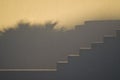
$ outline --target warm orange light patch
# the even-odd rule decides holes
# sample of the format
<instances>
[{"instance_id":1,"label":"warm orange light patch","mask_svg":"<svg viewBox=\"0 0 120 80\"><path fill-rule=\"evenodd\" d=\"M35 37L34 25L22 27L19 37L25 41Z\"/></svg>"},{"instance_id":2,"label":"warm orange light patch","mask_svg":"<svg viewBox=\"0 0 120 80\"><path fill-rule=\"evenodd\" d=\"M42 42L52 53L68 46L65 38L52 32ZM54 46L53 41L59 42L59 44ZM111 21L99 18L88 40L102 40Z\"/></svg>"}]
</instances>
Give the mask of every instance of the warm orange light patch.
<instances>
[{"instance_id":1,"label":"warm orange light patch","mask_svg":"<svg viewBox=\"0 0 120 80\"><path fill-rule=\"evenodd\" d=\"M119 6L120 0L0 0L0 29L2 29L10 25L12 25L19 21L20 20L27 20L31 22L45 22L49 20L58 21L59 23L59 25L63 25L69 27L69 28L74 26L75 24L79 24L86 20L101 19L120 19L120 4Z\"/></svg>"}]
</instances>

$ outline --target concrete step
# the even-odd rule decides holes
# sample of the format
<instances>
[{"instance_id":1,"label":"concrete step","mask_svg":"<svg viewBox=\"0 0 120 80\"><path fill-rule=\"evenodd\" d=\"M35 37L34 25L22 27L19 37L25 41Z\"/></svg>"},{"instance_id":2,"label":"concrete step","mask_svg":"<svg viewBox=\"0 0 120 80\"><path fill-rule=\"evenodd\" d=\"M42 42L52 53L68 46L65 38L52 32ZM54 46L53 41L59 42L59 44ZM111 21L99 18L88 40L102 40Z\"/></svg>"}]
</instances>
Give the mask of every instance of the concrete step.
<instances>
[{"instance_id":1,"label":"concrete step","mask_svg":"<svg viewBox=\"0 0 120 80\"><path fill-rule=\"evenodd\" d=\"M85 54L90 52L91 50L91 48L90 47L86 47L84 48L80 48L80 52L79 50L80 54L80 56L86 55Z\"/></svg>"},{"instance_id":2,"label":"concrete step","mask_svg":"<svg viewBox=\"0 0 120 80\"><path fill-rule=\"evenodd\" d=\"M107 35L105 36L104 37L104 43L110 43L114 41L116 37L111 35Z\"/></svg>"},{"instance_id":3,"label":"concrete step","mask_svg":"<svg viewBox=\"0 0 120 80\"><path fill-rule=\"evenodd\" d=\"M120 39L120 30L116 30L116 37Z\"/></svg>"},{"instance_id":4,"label":"concrete step","mask_svg":"<svg viewBox=\"0 0 120 80\"><path fill-rule=\"evenodd\" d=\"M95 42L91 44L91 48L94 49L102 47L104 44L104 42Z\"/></svg>"},{"instance_id":5,"label":"concrete step","mask_svg":"<svg viewBox=\"0 0 120 80\"><path fill-rule=\"evenodd\" d=\"M57 64L57 71L59 72L60 71L64 71L65 67L70 67L68 65L68 61L58 61Z\"/></svg>"}]
</instances>

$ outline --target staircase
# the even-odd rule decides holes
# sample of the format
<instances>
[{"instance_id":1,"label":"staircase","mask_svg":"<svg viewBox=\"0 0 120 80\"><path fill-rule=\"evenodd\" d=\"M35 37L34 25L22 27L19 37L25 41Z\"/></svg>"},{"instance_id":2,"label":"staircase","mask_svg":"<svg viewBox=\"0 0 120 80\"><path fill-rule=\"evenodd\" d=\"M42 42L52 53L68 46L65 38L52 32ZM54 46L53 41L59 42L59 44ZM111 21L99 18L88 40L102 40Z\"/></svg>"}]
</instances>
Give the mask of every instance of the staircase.
<instances>
[{"instance_id":1,"label":"staircase","mask_svg":"<svg viewBox=\"0 0 120 80\"><path fill-rule=\"evenodd\" d=\"M80 49L80 56L69 56L68 58L68 62L70 62L66 64L62 63L58 63L58 68L57 66L58 72L58 76L57 80L120 80L120 49L120 30L117 30L117 34L116 37L106 36L104 38L104 43L95 43L91 44L91 49Z\"/></svg>"},{"instance_id":2,"label":"staircase","mask_svg":"<svg viewBox=\"0 0 120 80\"><path fill-rule=\"evenodd\" d=\"M117 30L116 32L116 36L114 37L110 36L106 36L104 37L104 41L103 43L98 42L94 43L91 44L91 48L80 48L79 55L72 55L68 56L68 61L59 61L57 64L57 71L53 70L53 71L18 71L0 71L0 80L120 80L120 30Z\"/></svg>"}]
</instances>

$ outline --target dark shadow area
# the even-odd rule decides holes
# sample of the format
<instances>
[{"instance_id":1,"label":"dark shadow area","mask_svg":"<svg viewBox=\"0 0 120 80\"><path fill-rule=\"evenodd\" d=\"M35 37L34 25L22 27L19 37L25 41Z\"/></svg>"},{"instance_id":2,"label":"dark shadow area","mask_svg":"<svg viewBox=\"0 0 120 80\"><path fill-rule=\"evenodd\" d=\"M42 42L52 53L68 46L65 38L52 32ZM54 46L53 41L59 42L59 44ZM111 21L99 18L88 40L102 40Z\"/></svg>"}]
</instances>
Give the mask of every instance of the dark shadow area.
<instances>
[{"instance_id":1,"label":"dark shadow area","mask_svg":"<svg viewBox=\"0 0 120 80\"><path fill-rule=\"evenodd\" d=\"M103 39L104 43L96 43L92 44L91 43L92 47L91 49L79 49L79 52L80 56L69 56L68 59L69 63L65 64L66 63L58 63L57 66L57 71L37 71L31 72L23 71L21 72L17 71L13 72L5 71L7 72L1 71L0 74L0 80L120 80L120 38L120 30L116 30L117 34L116 37L104 37ZM33 44L31 40L38 38L40 36L32 36L32 39L30 33L28 33L29 28L25 27L27 28L27 30L24 28L23 30L21 27L17 27L19 28L15 30L8 30L8 32L6 31L7 32L2 35L5 35L1 37L1 41L3 41L3 42L0 43L2 47L1 51L5 51L5 49L7 49L5 54L1 53L0 60L1 64L3 65L8 64L5 66L8 66L12 64L17 65L21 68L21 64L25 64L25 68L29 67L23 62L21 60L25 61L25 57L23 58L22 59L23 55L27 57L29 53L30 57L35 56L36 58L32 59L36 59L37 57L38 56L38 62L41 57L40 55L44 55L41 53L39 53L39 57L36 53L38 52L41 51L39 52L46 50L46 51L50 51L49 49L45 48L37 47L39 48L38 51L36 52L36 50L34 52L35 46L32 46L34 47L28 49L28 47L30 47L35 44L35 45L39 45L39 43ZM53 36L57 38L53 38L58 40L58 32L62 36L66 34L65 38L62 37L57 41L60 42L62 43L58 45L63 45L63 42L59 41L63 39L63 40L69 37L74 37L73 36L72 34L74 30L71 30L70 34L69 32L69 31L62 33L58 31L57 34L53 34L55 35ZM49 30L44 29L42 30L44 35L42 38L44 43L45 41L45 40L44 40L46 36L44 33L45 30L45 33L50 36L48 40L46 38L46 44L47 43L46 45L49 43L50 46L56 43L50 43L49 41L55 40L51 39L51 33L53 35L52 33L56 33L53 29L49 31ZM11 63L3 63L2 59L3 60L7 59L11 61ZM19 61L19 57L21 62L19 64L15 63L14 64L14 60ZM11 51L9 48L13 50L12 51L17 51L14 53L14 56L13 53L6 52L9 51ZM6 36L11 34L12 36L15 35L13 38ZM26 37L27 39L25 42L28 44L23 44ZM18 52L16 49L20 50L21 53L15 53ZM37 28L31 28L30 29L32 33L32 30ZM16 47L13 48L13 44L14 42ZM34 63L31 63L30 67L31 66L33 67ZM35 31L37 35L39 33L39 29L36 30L38 30L38 33ZM20 36L15 36L19 33ZM46 56L43 57L47 60ZM18 44L19 43L19 44L20 47L19 49ZM75 35L76 32L74 32L74 36ZM7 41L5 42L3 40L3 39ZM14 40L14 38L16 41L12 42ZM3 45L6 44L7 44L7 46ZM77 29L78 31L79 33L79 29ZM19 40L21 41L20 44L19 41ZM50 53L47 55L51 54L53 53ZM30 56L32 55L30 54L34 54L34 55ZM11 45L9 46L8 43ZM53 48L51 47L50 47L50 49ZM46 33L47 30L48 33ZM28 38L29 36L30 38L30 39ZM17 39L18 39L18 43L17 40L16 40ZM7 48L5 47L10 47L8 48ZM31 61L33 60L30 59L30 60ZM12 68L14 67L12 66L11 66ZM19 30L20 32L17 31ZM12 34L15 33L17 34ZM28 41L30 40L31 42ZM23 45L25 46L20 46ZM60 47L61 48L64 46ZM42 49L43 49L45 50L41 50ZM24 52L26 51L27 53ZM48 53L43 53L46 54ZM10 56L11 58L8 57ZM17 58L15 59L16 56ZM13 64L12 62L13 59ZM67 35L68 37L66 37ZM20 37L19 39L18 38L19 37ZM23 38L24 36L24 40ZM77 39L79 39L78 37ZM41 40L40 38L39 40ZM10 42L8 41L12 41ZM44 45L41 46L44 46L45 44ZM12 58L11 56L12 54ZM15 32L16 31L18 32ZM7 34L8 33L10 34ZM22 35L23 34L25 35ZM69 36L68 35L69 33ZM28 36L25 36L26 35ZM65 44L64 45L65 47ZM26 50L23 50L24 49ZM8 53L10 54L7 54ZM36 63L35 64L36 66ZM38 68L38 65L37 66Z\"/></svg>"},{"instance_id":2,"label":"dark shadow area","mask_svg":"<svg viewBox=\"0 0 120 80\"><path fill-rule=\"evenodd\" d=\"M101 42L103 38L104 35L115 35L115 30L119 28L120 28L120 21L118 20L109 20L107 21L88 21L83 25L81 25L75 26L75 29L64 31L63 29L59 30L55 30L54 27L55 27L57 23L56 22L54 23L49 22L44 25L30 25L30 23L18 23L18 24L15 29L8 29L4 31L6 32L1 32L0 41L0 69L35 69L52 68L56 68L56 65L57 61L62 60L67 60L67 56L70 54L75 54L79 53L80 46L81 47L89 47L91 43L96 41Z\"/></svg>"}]
</instances>

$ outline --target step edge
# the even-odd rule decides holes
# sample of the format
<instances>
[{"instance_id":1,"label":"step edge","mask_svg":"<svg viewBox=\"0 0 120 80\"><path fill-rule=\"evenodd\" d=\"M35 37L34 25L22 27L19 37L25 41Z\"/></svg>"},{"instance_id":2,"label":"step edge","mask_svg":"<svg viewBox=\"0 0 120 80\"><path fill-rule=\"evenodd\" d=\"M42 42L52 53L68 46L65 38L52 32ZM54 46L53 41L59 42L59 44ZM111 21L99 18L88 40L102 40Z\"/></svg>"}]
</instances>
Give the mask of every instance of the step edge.
<instances>
[{"instance_id":1,"label":"step edge","mask_svg":"<svg viewBox=\"0 0 120 80\"><path fill-rule=\"evenodd\" d=\"M0 69L0 73L2 71L57 71L57 69Z\"/></svg>"}]
</instances>

